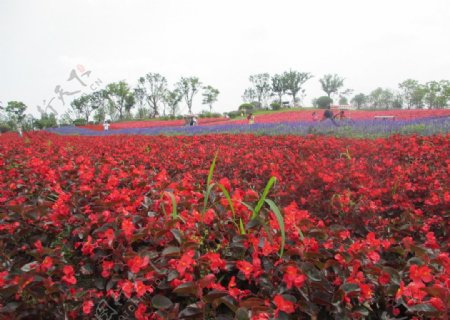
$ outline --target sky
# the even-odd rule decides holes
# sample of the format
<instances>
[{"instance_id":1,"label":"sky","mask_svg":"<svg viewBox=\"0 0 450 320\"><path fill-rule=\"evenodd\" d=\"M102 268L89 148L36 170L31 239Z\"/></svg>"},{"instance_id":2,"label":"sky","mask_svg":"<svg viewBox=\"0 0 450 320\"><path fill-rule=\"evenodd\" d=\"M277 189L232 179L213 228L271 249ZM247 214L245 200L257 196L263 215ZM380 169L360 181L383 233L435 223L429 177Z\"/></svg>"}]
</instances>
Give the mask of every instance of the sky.
<instances>
[{"instance_id":1,"label":"sky","mask_svg":"<svg viewBox=\"0 0 450 320\"><path fill-rule=\"evenodd\" d=\"M257 0L226 1L204 0L58 0L0 0L0 100L4 105L11 100L22 101L27 104L29 113L36 115L39 105L42 109L49 105L61 115L72 99L103 87L108 83L125 80L134 88L139 77L153 71L165 75L171 88L182 77L197 76L202 83L219 89L220 95L212 110L218 112L236 110L241 103L244 90L250 86L249 75L267 72L271 75L289 70L312 73L313 77L304 86L307 92L302 105L310 107L312 99L322 95L319 79L325 74L337 74L345 79L344 87L367 94L378 87L397 89L399 83L409 78L424 82L435 80L450 79L450 0L381 0L373 1L351 0L281 0L277 1ZM193 111L198 112L206 108L199 93L194 100ZM72 69L78 77L70 77ZM181 112L188 110L182 103Z\"/></svg>"}]
</instances>

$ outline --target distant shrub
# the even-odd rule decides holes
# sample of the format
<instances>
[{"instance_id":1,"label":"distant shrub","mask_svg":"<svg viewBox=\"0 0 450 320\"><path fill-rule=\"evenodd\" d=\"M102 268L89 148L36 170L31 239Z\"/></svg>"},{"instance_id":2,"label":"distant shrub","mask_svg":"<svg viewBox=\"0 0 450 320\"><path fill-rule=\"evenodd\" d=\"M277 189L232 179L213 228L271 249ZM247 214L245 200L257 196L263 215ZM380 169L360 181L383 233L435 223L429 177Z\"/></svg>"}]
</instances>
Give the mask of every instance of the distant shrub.
<instances>
[{"instance_id":1,"label":"distant shrub","mask_svg":"<svg viewBox=\"0 0 450 320\"><path fill-rule=\"evenodd\" d=\"M242 111L230 111L232 112L228 112L227 115L231 118L236 118L241 116Z\"/></svg>"},{"instance_id":2,"label":"distant shrub","mask_svg":"<svg viewBox=\"0 0 450 320\"><path fill-rule=\"evenodd\" d=\"M86 120L82 118L77 118L79 119L75 119L73 122L74 125L77 126L82 126L87 124Z\"/></svg>"},{"instance_id":3,"label":"distant shrub","mask_svg":"<svg viewBox=\"0 0 450 320\"><path fill-rule=\"evenodd\" d=\"M330 97L326 96L321 96L315 101L318 108L327 108L333 101Z\"/></svg>"},{"instance_id":4,"label":"distant shrub","mask_svg":"<svg viewBox=\"0 0 450 320\"><path fill-rule=\"evenodd\" d=\"M278 102L272 102L270 105L270 106L272 109L273 110L280 110L281 108L281 104Z\"/></svg>"},{"instance_id":5,"label":"distant shrub","mask_svg":"<svg viewBox=\"0 0 450 320\"><path fill-rule=\"evenodd\" d=\"M255 105L252 103L244 103L240 105L238 109L240 111L250 111L254 109L255 109Z\"/></svg>"}]
</instances>

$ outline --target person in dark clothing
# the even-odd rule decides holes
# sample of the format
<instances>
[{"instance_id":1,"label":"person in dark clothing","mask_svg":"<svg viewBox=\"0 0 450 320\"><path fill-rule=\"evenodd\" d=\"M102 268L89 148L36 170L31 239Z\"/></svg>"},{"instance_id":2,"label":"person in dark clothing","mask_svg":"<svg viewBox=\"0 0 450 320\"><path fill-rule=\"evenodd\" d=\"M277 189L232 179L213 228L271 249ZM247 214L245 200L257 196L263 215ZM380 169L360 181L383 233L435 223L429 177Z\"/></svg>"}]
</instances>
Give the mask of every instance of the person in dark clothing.
<instances>
[{"instance_id":1,"label":"person in dark clothing","mask_svg":"<svg viewBox=\"0 0 450 320\"><path fill-rule=\"evenodd\" d=\"M324 121L328 119L336 126L339 126L334 119L334 115L332 111L330 110L331 106L327 106L329 107L324 111L323 116L321 120L322 121Z\"/></svg>"}]
</instances>

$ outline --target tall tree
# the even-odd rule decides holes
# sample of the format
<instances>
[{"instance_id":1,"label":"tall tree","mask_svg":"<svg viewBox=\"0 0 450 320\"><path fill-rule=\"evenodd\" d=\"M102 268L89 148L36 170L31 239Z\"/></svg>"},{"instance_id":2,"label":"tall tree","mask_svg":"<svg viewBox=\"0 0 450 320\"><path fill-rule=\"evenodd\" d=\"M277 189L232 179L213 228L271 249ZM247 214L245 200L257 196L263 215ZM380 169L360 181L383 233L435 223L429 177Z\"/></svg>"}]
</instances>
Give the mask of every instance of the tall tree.
<instances>
[{"instance_id":1,"label":"tall tree","mask_svg":"<svg viewBox=\"0 0 450 320\"><path fill-rule=\"evenodd\" d=\"M387 89L383 89L380 87L371 92L370 95L370 101L373 107L376 108L390 108L394 106L395 98L394 100L395 97L393 92Z\"/></svg>"},{"instance_id":2,"label":"tall tree","mask_svg":"<svg viewBox=\"0 0 450 320\"><path fill-rule=\"evenodd\" d=\"M145 89L142 89L144 88L138 86L137 88L134 88L133 92L136 104L137 104L138 108L137 112L139 120L140 119L142 119L148 116L149 113L147 108L145 108L146 100L146 96Z\"/></svg>"},{"instance_id":3,"label":"tall tree","mask_svg":"<svg viewBox=\"0 0 450 320\"><path fill-rule=\"evenodd\" d=\"M285 94L287 90L286 85L286 81L285 77L282 76L284 75L276 74L272 77L272 92L278 96L280 105L282 105L282 98L284 94Z\"/></svg>"},{"instance_id":4,"label":"tall tree","mask_svg":"<svg viewBox=\"0 0 450 320\"><path fill-rule=\"evenodd\" d=\"M83 115L87 123L89 120L89 118L92 112L99 107L99 106L93 95L83 95L78 98L74 99L71 103L71 107L76 110L81 114Z\"/></svg>"},{"instance_id":5,"label":"tall tree","mask_svg":"<svg viewBox=\"0 0 450 320\"><path fill-rule=\"evenodd\" d=\"M122 119L124 112L129 112L134 104L134 97L128 85L125 81L121 81L117 83L112 83L108 84L104 92L104 97L108 100L111 110L117 111L119 114L119 119ZM111 113L111 117L115 116Z\"/></svg>"},{"instance_id":6,"label":"tall tree","mask_svg":"<svg viewBox=\"0 0 450 320\"><path fill-rule=\"evenodd\" d=\"M27 107L23 102L19 101L9 101L4 109L9 118L9 120L14 122L16 126L17 125L20 124L25 118L25 112L27 108Z\"/></svg>"},{"instance_id":7,"label":"tall tree","mask_svg":"<svg viewBox=\"0 0 450 320\"><path fill-rule=\"evenodd\" d=\"M250 103L255 102L256 98L257 98L256 95L255 89L251 88L247 88L246 90L245 88L244 94L242 96L243 101L247 103Z\"/></svg>"},{"instance_id":8,"label":"tall tree","mask_svg":"<svg viewBox=\"0 0 450 320\"><path fill-rule=\"evenodd\" d=\"M429 109L436 108L440 107L439 106L439 102L440 98L442 92L441 83L437 81L431 81L426 83L424 87L425 91L425 95L424 98L427 105Z\"/></svg>"},{"instance_id":9,"label":"tall tree","mask_svg":"<svg viewBox=\"0 0 450 320\"><path fill-rule=\"evenodd\" d=\"M167 88L167 81L165 77L158 73L149 73L144 76L138 79L139 84L138 88L142 90L145 96L145 98L150 107L151 113L150 117L154 117L159 114L159 106L163 99L165 92Z\"/></svg>"},{"instance_id":10,"label":"tall tree","mask_svg":"<svg viewBox=\"0 0 450 320\"><path fill-rule=\"evenodd\" d=\"M416 92L419 87L419 82L416 80L411 79L407 79L399 84L399 87L402 91L402 97L405 102L408 109L411 109L414 105L414 97Z\"/></svg>"},{"instance_id":11,"label":"tall tree","mask_svg":"<svg viewBox=\"0 0 450 320\"><path fill-rule=\"evenodd\" d=\"M284 72L283 75L283 81L285 85L286 90L293 98L293 103L295 107L297 100L297 96L305 82L313 77L310 73L306 72L302 72L290 70L291 71Z\"/></svg>"},{"instance_id":12,"label":"tall tree","mask_svg":"<svg viewBox=\"0 0 450 320\"><path fill-rule=\"evenodd\" d=\"M344 78L339 77L337 74L331 75L333 74L325 74L319 81L321 84L323 90L330 98L332 94L333 94L338 92L340 88L342 88L344 84Z\"/></svg>"},{"instance_id":13,"label":"tall tree","mask_svg":"<svg viewBox=\"0 0 450 320\"><path fill-rule=\"evenodd\" d=\"M443 108L447 107L448 103L450 99L450 81L446 80L441 80L440 82L439 80L440 91L437 101L436 107L439 108Z\"/></svg>"},{"instance_id":14,"label":"tall tree","mask_svg":"<svg viewBox=\"0 0 450 320\"><path fill-rule=\"evenodd\" d=\"M270 75L267 73L260 73L262 74L257 74L249 76L249 81L253 84L253 88L255 92L256 98L257 101L259 105L258 107L260 107L264 104L265 105L268 98L270 94L271 89L270 80Z\"/></svg>"},{"instance_id":15,"label":"tall tree","mask_svg":"<svg viewBox=\"0 0 450 320\"><path fill-rule=\"evenodd\" d=\"M203 95L203 104L205 104L209 106L210 112L211 114L212 110L212 107L213 103L217 101L218 96L220 92L219 90L209 85L205 87L203 87L204 91L202 95Z\"/></svg>"},{"instance_id":16,"label":"tall tree","mask_svg":"<svg viewBox=\"0 0 450 320\"><path fill-rule=\"evenodd\" d=\"M182 99L183 98L183 94L177 89L173 90L166 90L166 92L164 96L165 103L166 103L169 109L169 112L174 118L178 110L178 105Z\"/></svg>"},{"instance_id":17,"label":"tall tree","mask_svg":"<svg viewBox=\"0 0 450 320\"><path fill-rule=\"evenodd\" d=\"M357 107L357 109L361 109L360 108L365 106L369 100L369 97L362 93L360 93L356 95L351 99L351 103Z\"/></svg>"},{"instance_id":18,"label":"tall tree","mask_svg":"<svg viewBox=\"0 0 450 320\"><path fill-rule=\"evenodd\" d=\"M176 83L177 88L182 95L185 99L185 101L188 107L189 113L192 114L192 109L193 97L198 93L200 89L202 84L197 77L187 77L189 78L182 77L179 82Z\"/></svg>"}]
</instances>

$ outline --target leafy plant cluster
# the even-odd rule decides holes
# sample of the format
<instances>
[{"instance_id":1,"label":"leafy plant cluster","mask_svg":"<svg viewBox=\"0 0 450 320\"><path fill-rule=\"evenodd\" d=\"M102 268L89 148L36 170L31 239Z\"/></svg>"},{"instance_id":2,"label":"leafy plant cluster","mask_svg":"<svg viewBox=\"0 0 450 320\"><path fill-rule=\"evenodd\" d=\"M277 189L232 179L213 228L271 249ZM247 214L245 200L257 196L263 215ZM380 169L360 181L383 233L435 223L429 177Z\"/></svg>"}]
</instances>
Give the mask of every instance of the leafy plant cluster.
<instances>
[{"instance_id":1,"label":"leafy plant cluster","mask_svg":"<svg viewBox=\"0 0 450 320\"><path fill-rule=\"evenodd\" d=\"M449 151L448 136L396 136L385 139L362 140L312 136L304 137L282 136L223 135L182 137L64 137L38 132L21 139L14 135L4 135L0 145L0 317L6 319L90 319L98 316L99 310L111 310L119 317L132 308L134 319L446 319L449 303L448 207L450 202L448 160Z\"/></svg>"}]
</instances>

